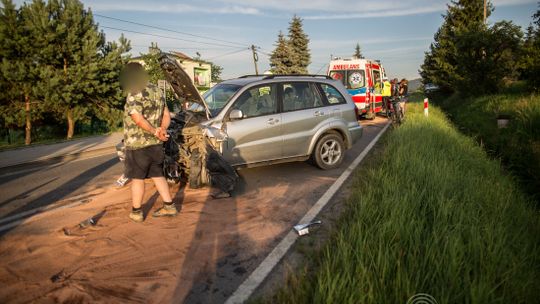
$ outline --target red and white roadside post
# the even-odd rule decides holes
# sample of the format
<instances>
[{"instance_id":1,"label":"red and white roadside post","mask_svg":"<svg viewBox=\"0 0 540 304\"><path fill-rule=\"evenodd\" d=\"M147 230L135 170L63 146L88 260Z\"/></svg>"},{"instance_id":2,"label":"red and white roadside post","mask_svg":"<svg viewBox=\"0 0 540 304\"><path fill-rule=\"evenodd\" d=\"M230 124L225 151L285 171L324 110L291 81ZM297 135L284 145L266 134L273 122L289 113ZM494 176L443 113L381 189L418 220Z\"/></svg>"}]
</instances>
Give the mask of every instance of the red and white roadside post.
<instances>
[{"instance_id":1,"label":"red and white roadside post","mask_svg":"<svg viewBox=\"0 0 540 304\"><path fill-rule=\"evenodd\" d=\"M427 118L428 116L428 98L425 98L424 101L424 114Z\"/></svg>"}]
</instances>

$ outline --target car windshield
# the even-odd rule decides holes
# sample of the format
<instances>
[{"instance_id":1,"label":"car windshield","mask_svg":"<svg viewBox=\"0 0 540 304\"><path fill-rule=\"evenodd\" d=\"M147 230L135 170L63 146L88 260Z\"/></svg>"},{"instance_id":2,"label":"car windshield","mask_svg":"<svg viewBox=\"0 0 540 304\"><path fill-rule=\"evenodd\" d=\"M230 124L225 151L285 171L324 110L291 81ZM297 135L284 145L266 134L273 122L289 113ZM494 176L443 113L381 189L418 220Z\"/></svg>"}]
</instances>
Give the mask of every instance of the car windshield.
<instances>
[{"instance_id":1,"label":"car windshield","mask_svg":"<svg viewBox=\"0 0 540 304\"><path fill-rule=\"evenodd\" d=\"M242 86L230 84L218 84L202 95L210 111L212 116L216 116L223 108L227 104L231 98Z\"/></svg>"},{"instance_id":2,"label":"car windshield","mask_svg":"<svg viewBox=\"0 0 540 304\"><path fill-rule=\"evenodd\" d=\"M361 88L365 86L365 70L335 70L330 72L329 76L336 80L338 80L348 89L357 89Z\"/></svg>"}]
</instances>

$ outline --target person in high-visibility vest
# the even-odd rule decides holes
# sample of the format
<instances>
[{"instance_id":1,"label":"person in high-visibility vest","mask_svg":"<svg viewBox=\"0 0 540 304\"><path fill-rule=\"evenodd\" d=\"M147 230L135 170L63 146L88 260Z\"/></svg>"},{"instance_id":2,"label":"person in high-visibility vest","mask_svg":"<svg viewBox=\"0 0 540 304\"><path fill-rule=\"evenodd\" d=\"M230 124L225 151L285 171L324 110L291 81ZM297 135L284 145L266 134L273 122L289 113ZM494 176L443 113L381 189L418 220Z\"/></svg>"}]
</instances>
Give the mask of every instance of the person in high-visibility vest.
<instances>
[{"instance_id":1,"label":"person in high-visibility vest","mask_svg":"<svg viewBox=\"0 0 540 304\"><path fill-rule=\"evenodd\" d=\"M389 100L392 94L391 95L391 90L392 86L387 77L385 77L387 76L383 77L383 87L382 92L383 106L383 110L387 111L389 108L388 106Z\"/></svg>"}]
</instances>

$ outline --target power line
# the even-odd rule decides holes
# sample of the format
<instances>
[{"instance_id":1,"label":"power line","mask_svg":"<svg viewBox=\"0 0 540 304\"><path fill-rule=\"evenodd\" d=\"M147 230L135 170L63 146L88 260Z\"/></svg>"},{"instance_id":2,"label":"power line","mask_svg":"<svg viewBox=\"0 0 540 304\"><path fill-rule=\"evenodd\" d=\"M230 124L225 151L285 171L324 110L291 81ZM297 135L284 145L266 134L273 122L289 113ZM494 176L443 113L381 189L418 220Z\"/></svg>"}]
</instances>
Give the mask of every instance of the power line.
<instances>
[{"instance_id":1,"label":"power line","mask_svg":"<svg viewBox=\"0 0 540 304\"><path fill-rule=\"evenodd\" d=\"M197 41L175 37L161 35L148 33L141 32L130 30L106 26L100 26L100 27L109 29L114 30L139 34L157 37L162 38L177 40L187 42L216 46L228 47L229 48L234 48L235 46L221 44L206 42Z\"/></svg>"},{"instance_id":2,"label":"power line","mask_svg":"<svg viewBox=\"0 0 540 304\"><path fill-rule=\"evenodd\" d=\"M98 16L99 17L122 22L137 25L155 29L172 32L184 35L200 38L204 39L211 40L233 44L240 46L247 46L247 45L237 42L230 41L201 35L192 34L184 32L169 29L151 25L141 23L122 19L103 15L94 13L94 16Z\"/></svg>"},{"instance_id":3,"label":"power line","mask_svg":"<svg viewBox=\"0 0 540 304\"><path fill-rule=\"evenodd\" d=\"M206 59L209 60L213 60L217 58L223 57L234 54L239 53L243 51L249 50L249 48L244 48L231 52L216 56Z\"/></svg>"},{"instance_id":4,"label":"power line","mask_svg":"<svg viewBox=\"0 0 540 304\"><path fill-rule=\"evenodd\" d=\"M267 57L271 57L271 54L270 54L265 51L262 51L259 47L259 52L263 54L264 55L269 56Z\"/></svg>"},{"instance_id":5,"label":"power line","mask_svg":"<svg viewBox=\"0 0 540 304\"><path fill-rule=\"evenodd\" d=\"M197 47L192 47L172 46L165 46L159 45L159 48L162 49L173 49L192 50L223 50L223 48L221 47L212 48L202 47L201 48ZM131 44L132 47L144 48L148 48L149 46L150 45Z\"/></svg>"},{"instance_id":6,"label":"power line","mask_svg":"<svg viewBox=\"0 0 540 304\"><path fill-rule=\"evenodd\" d=\"M316 70L318 71L314 74L318 74L327 64L325 64L321 66L322 67L318 69L320 70Z\"/></svg>"}]
</instances>

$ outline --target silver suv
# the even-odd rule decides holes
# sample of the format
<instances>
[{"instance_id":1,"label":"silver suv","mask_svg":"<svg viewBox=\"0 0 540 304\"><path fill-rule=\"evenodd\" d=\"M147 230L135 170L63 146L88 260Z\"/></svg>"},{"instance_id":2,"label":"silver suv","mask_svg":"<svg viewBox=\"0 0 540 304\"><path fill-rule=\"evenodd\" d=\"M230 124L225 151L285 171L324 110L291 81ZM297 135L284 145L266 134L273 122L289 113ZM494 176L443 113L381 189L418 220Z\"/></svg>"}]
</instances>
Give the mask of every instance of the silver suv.
<instances>
[{"instance_id":1,"label":"silver suv","mask_svg":"<svg viewBox=\"0 0 540 304\"><path fill-rule=\"evenodd\" d=\"M338 167L343 162L344 154L362 134L362 129L357 120L356 106L342 84L326 76L310 75L286 76L271 75L267 76L244 76L236 79L225 81L213 87L202 96L210 118L202 124L213 129L219 129L225 134L220 151L227 162L236 167L248 167L285 162L310 160L321 169L330 169Z\"/></svg>"}]
</instances>

